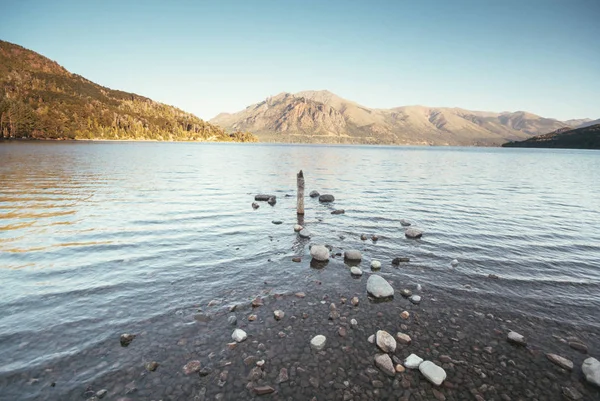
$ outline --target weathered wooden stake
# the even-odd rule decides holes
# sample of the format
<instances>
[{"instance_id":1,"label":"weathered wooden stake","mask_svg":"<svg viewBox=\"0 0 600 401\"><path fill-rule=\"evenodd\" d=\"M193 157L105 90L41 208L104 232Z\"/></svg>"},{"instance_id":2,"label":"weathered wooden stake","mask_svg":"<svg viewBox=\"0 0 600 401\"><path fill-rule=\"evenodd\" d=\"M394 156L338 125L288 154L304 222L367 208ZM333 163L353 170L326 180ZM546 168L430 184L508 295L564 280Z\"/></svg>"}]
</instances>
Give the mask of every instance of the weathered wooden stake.
<instances>
[{"instance_id":1,"label":"weathered wooden stake","mask_svg":"<svg viewBox=\"0 0 600 401\"><path fill-rule=\"evenodd\" d=\"M303 172L301 169L300 171L297 175L297 214L302 215L304 215L304 179Z\"/></svg>"}]
</instances>

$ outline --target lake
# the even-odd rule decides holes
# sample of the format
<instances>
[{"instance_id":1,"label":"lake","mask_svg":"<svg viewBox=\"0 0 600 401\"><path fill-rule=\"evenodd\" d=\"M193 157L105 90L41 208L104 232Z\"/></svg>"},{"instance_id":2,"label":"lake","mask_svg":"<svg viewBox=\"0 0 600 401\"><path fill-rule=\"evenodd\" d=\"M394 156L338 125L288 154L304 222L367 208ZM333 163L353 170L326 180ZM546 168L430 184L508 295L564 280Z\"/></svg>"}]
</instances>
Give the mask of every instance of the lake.
<instances>
[{"instance_id":1,"label":"lake","mask_svg":"<svg viewBox=\"0 0 600 401\"><path fill-rule=\"evenodd\" d=\"M364 280L352 280L341 262L318 270L309 267L309 244L328 244L339 250L358 248L364 256L360 267L368 274L371 260L382 261L381 275L399 285L419 285L450 305L476 305L593 333L600 333L600 154L596 151L476 148L283 145L267 144L13 142L0 144L0 387L0 399L87 399L86 386L118 372L136 377L132 369L144 358L127 356L118 343L119 335L129 331L148 332L150 326L167 336L192 330L194 312L206 311L211 300L222 309L250 302L257 294L308 292L311 283L318 279L321 292L342 293L349 285L364 289ZM305 227L313 233L311 240L301 240L292 229L296 222L296 174L301 168L306 176ZM405 239L401 218L426 232L420 240ZM276 206L261 202L257 211L252 208L255 193L276 194ZM335 195L334 203L322 204L307 195L312 190ZM203 347L220 335L209 329L195 338ZM148 344L167 350L176 340L154 340ZM410 262L396 268L389 263L396 257L410 257ZM142 389L128 396L146 400ZM345 209L345 215L331 215L334 209ZM290 260L301 255L301 264Z\"/></svg>"}]
</instances>

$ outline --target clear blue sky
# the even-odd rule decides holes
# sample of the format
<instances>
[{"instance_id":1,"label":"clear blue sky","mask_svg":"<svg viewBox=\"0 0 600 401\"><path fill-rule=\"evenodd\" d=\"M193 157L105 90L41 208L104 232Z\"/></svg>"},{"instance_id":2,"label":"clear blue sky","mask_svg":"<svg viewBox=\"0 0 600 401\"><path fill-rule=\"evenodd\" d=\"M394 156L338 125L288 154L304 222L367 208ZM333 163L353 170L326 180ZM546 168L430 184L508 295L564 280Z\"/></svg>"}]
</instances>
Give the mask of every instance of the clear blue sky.
<instances>
[{"instance_id":1,"label":"clear blue sky","mask_svg":"<svg viewBox=\"0 0 600 401\"><path fill-rule=\"evenodd\" d=\"M234 112L276 93L315 89L326 89L367 106L384 108L414 104L433 106L453 106L479 110L508 111L525 110L548 117L563 119L588 117L600 119L600 0L367 1L342 0L292 1L277 0L269 1L176 1L82 0L70 1L0 0L0 38L29 48L57 61L68 69L105 86L135 92L178 107L207 119L223 111Z\"/></svg>"}]
</instances>

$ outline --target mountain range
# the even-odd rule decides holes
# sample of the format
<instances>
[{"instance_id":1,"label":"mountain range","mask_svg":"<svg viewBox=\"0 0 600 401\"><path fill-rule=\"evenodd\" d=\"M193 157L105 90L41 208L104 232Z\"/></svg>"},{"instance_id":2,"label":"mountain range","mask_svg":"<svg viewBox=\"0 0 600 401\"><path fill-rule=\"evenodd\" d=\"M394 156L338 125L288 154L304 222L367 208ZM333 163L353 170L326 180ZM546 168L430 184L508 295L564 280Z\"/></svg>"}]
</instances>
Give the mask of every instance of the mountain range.
<instances>
[{"instance_id":1,"label":"mountain range","mask_svg":"<svg viewBox=\"0 0 600 401\"><path fill-rule=\"evenodd\" d=\"M5 41L0 41L0 139L88 139L218 141L257 141L253 134L238 132L227 133L222 129L199 118L194 115L136 94L106 88L68 71L57 63L35 52Z\"/></svg>"},{"instance_id":2,"label":"mountain range","mask_svg":"<svg viewBox=\"0 0 600 401\"><path fill-rule=\"evenodd\" d=\"M523 111L501 113L441 107L407 106L385 109L370 108L340 97L326 90L300 92L293 94L284 92L232 114L221 113L209 121L228 130L252 131L262 141L300 143L346 143L369 144L494 146L500 145L508 141L523 140L535 135L551 132L564 127L572 128L595 123L590 119L560 121Z\"/></svg>"}]
</instances>

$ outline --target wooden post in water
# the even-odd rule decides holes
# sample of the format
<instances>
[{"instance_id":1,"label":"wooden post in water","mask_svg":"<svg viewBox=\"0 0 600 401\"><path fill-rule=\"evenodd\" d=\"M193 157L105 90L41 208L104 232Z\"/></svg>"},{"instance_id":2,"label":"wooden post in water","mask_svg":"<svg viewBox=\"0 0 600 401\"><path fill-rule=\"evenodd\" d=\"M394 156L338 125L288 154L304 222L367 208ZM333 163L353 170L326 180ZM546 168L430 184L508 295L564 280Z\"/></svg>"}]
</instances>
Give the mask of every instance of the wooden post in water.
<instances>
[{"instance_id":1,"label":"wooden post in water","mask_svg":"<svg viewBox=\"0 0 600 401\"><path fill-rule=\"evenodd\" d=\"M297 175L297 214L300 215L304 215L304 186L305 184L304 179L303 172L301 169L300 171Z\"/></svg>"}]
</instances>

